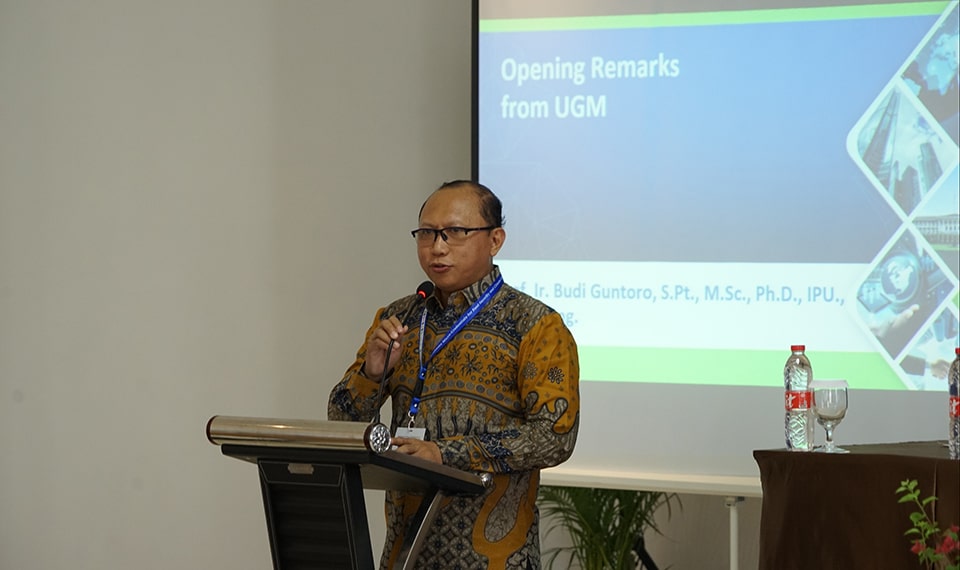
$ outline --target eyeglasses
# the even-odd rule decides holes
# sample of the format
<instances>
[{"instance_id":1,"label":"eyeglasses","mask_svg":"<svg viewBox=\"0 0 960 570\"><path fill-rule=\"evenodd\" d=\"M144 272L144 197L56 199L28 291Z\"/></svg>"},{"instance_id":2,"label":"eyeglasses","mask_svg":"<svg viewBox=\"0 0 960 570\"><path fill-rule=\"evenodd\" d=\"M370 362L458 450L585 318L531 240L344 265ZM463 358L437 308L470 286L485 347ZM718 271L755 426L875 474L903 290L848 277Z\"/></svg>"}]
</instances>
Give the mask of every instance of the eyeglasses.
<instances>
[{"instance_id":1,"label":"eyeglasses","mask_svg":"<svg viewBox=\"0 0 960 570\"><path fill-rule=\"evenodd\" d=\"M411 234L419 245L431 245L435 243L438 236L442 238L444 242L450 245L459 245L465 242L471 232L490 230L500 226L490 225L492 226L468 228L463 227L431 228L418 228L411 231Z\"/></svg>"}]
</instances>

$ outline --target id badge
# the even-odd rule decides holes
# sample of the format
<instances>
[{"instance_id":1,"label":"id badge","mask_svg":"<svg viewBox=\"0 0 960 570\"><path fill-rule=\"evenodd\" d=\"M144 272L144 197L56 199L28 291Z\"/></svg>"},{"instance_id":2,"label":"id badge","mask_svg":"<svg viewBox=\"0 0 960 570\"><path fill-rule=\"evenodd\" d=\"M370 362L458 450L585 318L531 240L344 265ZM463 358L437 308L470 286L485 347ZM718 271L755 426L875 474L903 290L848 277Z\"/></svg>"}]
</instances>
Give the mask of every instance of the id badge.
<instances>
[{"instance_id":1,"label":"id badge","mask_svg":"<svg viewBox=\"0 0 960 570\"><path fill-rule=\"evenodd\" d=\"M425 439L425 428L418 428L400 427L398 426L394 437L409 438L418 439L422 441Z\"/></svg>"}]
</instances>

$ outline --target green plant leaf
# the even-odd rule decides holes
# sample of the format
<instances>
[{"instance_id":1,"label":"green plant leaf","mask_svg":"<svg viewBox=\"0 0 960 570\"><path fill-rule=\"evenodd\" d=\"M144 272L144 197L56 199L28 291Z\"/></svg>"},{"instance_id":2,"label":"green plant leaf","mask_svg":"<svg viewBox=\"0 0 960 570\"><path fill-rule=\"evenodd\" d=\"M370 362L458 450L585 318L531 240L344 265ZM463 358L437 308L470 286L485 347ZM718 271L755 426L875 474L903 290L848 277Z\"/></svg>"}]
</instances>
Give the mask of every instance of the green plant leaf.
<instances>
[{"instance_id":1,"label":"green plant leaf","mask_svg":"<svg viewBox=\"0 0 960 570\"><path fill-rule=\"evenodd\" d=\"M666 507L668 517L672 515L672 502L681 507L678 495L660 492L570 487L543 486L540 490L539 504L542 511L554 523L544 532L547 536L561 529L567 532L572 546L552 548L544 554L547 568L553 568L561 554L566 554L567 568L573 567L573 560L583 570L634 570L638 561L632 550L647 529L661 534L654 517L659 508Z\"/></svg>"}]
</instances>

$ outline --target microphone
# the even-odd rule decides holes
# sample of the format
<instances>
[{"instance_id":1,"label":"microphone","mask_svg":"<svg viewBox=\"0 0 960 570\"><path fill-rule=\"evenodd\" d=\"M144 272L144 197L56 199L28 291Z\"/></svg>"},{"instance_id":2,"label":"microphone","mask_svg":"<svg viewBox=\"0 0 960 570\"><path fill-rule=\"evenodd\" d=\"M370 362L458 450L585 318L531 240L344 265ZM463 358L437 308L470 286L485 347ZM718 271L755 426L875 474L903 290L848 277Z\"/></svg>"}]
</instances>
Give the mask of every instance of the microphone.
<instances>
[{"instance_id":1,"label":"microphone","mask_svg":"<svg viewBox=\"0 0 960 570\"><path fill-rule=\"evenodd\" d=\"M415 293L416 297L414 301L403 314L402 318L399 318L401 325L406 325L407 318L409 317L413 310L429 297L434 292L435 286L431 281L425 281L419 285ZM396 341L395 339L391 339L391 343ZM389 347L387 353L389 356Z\"/></svg>"},{"instance_id":2,"label":"microphone","mask_svg":"<svg viewBox=\"0 0 960 570\"><path fill-rule=\"evenodd\" d=\"M406 321L412 312L414 308L416 308L432 294L435 288L434 284L430 281L425 281L418 286L416 293L416 297L413 302L402 315L399 319L402 325L406 325ZM380 402L384 386L389 369L389 358L396 339L391 339L388 344L385 355L384 366L380 377L376 400ZM378 406L376 415L371 423L380 423L380 420L382 404Z\"/></svg>"}]
</instances>

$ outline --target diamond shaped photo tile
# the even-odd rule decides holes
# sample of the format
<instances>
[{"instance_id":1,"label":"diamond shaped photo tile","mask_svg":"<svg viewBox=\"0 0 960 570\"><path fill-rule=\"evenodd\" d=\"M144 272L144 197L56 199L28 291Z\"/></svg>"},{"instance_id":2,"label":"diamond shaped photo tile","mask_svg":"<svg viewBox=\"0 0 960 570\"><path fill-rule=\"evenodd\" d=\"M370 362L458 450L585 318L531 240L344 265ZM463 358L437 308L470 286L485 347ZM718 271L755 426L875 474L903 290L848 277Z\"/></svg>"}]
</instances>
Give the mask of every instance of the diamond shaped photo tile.
<instances>
[{"instance_id":1,"label":"diamond shaped photo tile","mask_svg":"<svg viewBox=\"0 0 960 570\"><path fill-rule=\"evenodd\" d=\"M953 142L944 138L914 106L914 98L902 91L899 81L894 83L874 108L870 110L856 135L857 161L876 187L905 217L909 216L926 195L942 178L945 165L950 167L955 163L956 147Z\"/></svg>"},{"instance_id":2,"label":"diamond shaped photo tile","mask_svg":"<svg viewBox=\"0 0 960 570\"><path fill-rule=\"evenodd\" d=\"M956 3L950 12L942 19L902 74L903 81L955 144L960 144L960 84L958 48L960 44L960 16Z\"/></svg>"},{"instance_id":3,"label":"diamond shaped photo tile","mask_svg":"<svg viewBox=\"0 0 960 570\"><path fill-rule=\"evenodd\" d=\"M953 291L956 285L944 272L940 264L910 231L904 231L881 257L858 289L856 308L862 322L884 348L890 357L896 359L907 344L921 329L924 323Z\"/></svg>"},{"instance_id":4,"label":"diamond shaped photo tile","mask_svg":"<svg viewBox=\"0 0 960 570\"><path fill-rule=\"evenodd\" d=\"M954 346L960 346L960 324L957 317L948 308L944 308L936 318L932 320L899 362L902 372L902 376L908 388L919 390L945 390L947 374L954 355Z\"/></svg>"},{"instance_id":5,"label":"diamond shaped photo tile","mask_svg":"<svg viewBox=\"0 0 960 570\"><path fill-rule=\"evenodd\" d=\"M924 240L949 269L954 282L960 281L960 167L954 167L951 172L939 186L931 194L918 209L913 219L913 224Z\"/></svg>"}]
</instances>

